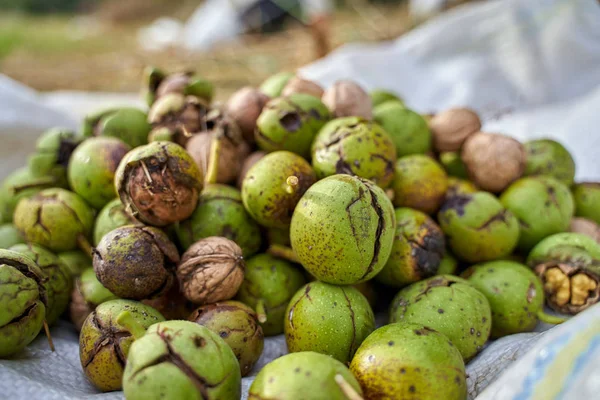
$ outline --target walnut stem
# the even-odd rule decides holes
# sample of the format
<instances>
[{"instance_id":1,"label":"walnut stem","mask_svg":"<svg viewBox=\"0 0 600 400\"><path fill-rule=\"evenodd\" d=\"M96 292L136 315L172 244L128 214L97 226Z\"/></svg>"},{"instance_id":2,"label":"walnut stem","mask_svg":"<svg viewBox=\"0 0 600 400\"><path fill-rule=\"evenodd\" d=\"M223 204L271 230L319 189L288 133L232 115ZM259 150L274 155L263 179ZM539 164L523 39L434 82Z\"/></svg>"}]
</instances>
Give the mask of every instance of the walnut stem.
<instances>
[{"instance_id":1,"label":"walnut stem","mask_svg":"<svg viewBox=\"0 0 600 400\"><path fill-rule=\"evenodd\" d=\"M555 325L560 324L567 321L568 319L569 318L565 318L551 315L547 314L541 310L537 313L537 316L538 320L542 321L542 322Z\"/></svg>"},{"instance_id":2,"label":"walnut stem","mask_svg":"<svg viewBox=\"0 0 600 400\"><path fill-rule=\"evenodd\" d=\"M275 244L271 244L266 252L276 257L284 259L295 263L299 263L298 259L295 254L292 248L285 246Z\"/></svg>"},{"instance_id":3,"label":"walnut stem","mask_svg":"<svg viewBox=\"0 0 600 400\"><path fill-rule=\"evenodd\" d=\"M127 311L123 311L118 315L116 320L117 324L121 325L127 329L132 335L136 340L144 336L147 330L132 316L131 312Z\"/></svg>"},{"instance_id":4,"label":"walnut stem","mask_svg":"<svg viewBox=\"0 0 600 400\"><path fill-rule=\"evenodd\" d=\"M364 400L362 396L346 381L342 375L336 374L334 379L342 391L345 397L349 400Z\"/></svg>"},{"instance_id":5,"label":"walnut stem","mask_svg":"<svg viewBox=\"0 0 600 400\"><path fill-rule=\"evenodd\" d=\"M84 235L80 234L77 238L77 244L80 249L81 250L87 255L91 258L92 258L93 250L91 245L87 239Z\"/></svg>"},{"instance_id":6,"label":"walnut stem","mask_svg":"<svg viewBox=\"0 0 600 400\"><path fill-rule=\"evenodd\" d=\"M261 298L257 303L256 306L256 310L255 310L257 314L258 320L261 324L267 322L267 318L266 311L264 306L264 302Z\"/></svg>"},{"instance_id":7,"label":"walnut stem","mask_svg":"<svg viewBox=\"0 0 600 400\"><path fill-rule=\"evenodd\" d=\"M294 194L296 191L299 184L299 180L298 177L294 176L289 176L286 180L285 189L288 194Z\"/></svg>"},{"instance_id":8,"label":"walnut stem","mask_svg":"<svg viewBox=\"0 0 600 400\"><path fill-rule=\"evenodd\" d=\"M45 319L43 322L43 326L45 333L46 334L49 346L52 352L55 352L55 348L53 342L52 337L50 333L49 327Z\"/></svg>"},{"instance_id":9,"label":"walnut stem","mask_svg":"<svg viewBox=\"0 0 600 400\"><path fill-rule=\"evenodd\" d=\"M219 160L219 156L221 151L221 135L217 134L212 138L209 160L205 178L205 186L211 184L217 183L218 171Z\"/></svg>"}]
</instances>

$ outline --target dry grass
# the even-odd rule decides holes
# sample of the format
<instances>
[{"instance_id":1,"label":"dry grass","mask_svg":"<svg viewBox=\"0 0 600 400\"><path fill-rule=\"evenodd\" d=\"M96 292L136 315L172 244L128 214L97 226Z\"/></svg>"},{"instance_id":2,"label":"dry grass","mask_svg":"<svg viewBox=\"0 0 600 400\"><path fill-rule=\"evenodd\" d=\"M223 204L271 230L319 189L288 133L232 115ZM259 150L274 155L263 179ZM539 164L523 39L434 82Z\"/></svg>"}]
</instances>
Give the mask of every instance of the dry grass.
<instances>
[{"instance_id":1,"label":"dry grass","mask_svg":"<svg viewBox=\"0 0 600 400\"><path fill-rule=\"evenodd\" d=\"M144 66L151 64L171 70L194 69L215 83L219 90L218 98L223 99L242 85L257 85L270 75L281 70L293 70L314 60L309 32L299 26L292 26L284 32L267 36L246 36L236 42L223 45L211 52L190 54L177 49L152 54L141 50L137 46L136 35L141 23L137 22L90 25L98 23L91 19L68 20L53 18L12 17L0 17L0 71L39 90L75 89L130 92L138 90L140 74ZM347 42L386 40L402 34L408 27L406 8L401 6L365 6L362 0L353 1L357 7L344 10L335 15L332 30L332 41L335 47Z\"/></svg>"}]
</instances>

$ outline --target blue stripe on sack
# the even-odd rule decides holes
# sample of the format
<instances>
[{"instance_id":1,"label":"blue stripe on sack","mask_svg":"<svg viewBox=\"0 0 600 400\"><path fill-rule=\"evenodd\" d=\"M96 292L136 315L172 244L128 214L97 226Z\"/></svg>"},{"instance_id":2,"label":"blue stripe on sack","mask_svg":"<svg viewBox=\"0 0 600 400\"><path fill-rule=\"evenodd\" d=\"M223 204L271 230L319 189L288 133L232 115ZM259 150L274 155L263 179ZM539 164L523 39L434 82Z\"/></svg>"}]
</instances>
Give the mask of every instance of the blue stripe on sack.
<instances>
[{"instance_id":1,"label":"blue stripe on sack","mask_svg":"<svg viewBox=\"0 0 600 400\"><path fill-rule=\"evenodd\" d=\"M513 399L516 400L530 400L533 393L538 382L544 378L544 375L549 366L560 352L565 345L573 335L573 332L567 332L563 335L558 337L552 342L539 352L534 361L531 371L526 377L523 382L523 387L520 393L516 394Z\"/></svg>"},{"instance_id":2,"label":"blue stripe on sack","mask_svg":"<svg viewBox=\"0 0 600 400\"><path fill-rule=\"evenodd\" d=\"M569 400L565 397L568 392L570 388L575 382L577 376L581 371L584 368L593 361L595 362L597 360L591 358L594 356L594 352L600 347L600 335L596 335L590 342L586 349L582 351L582 352L577 358L562 390L557 398L562 399Z\"/></svg>"}]
</instances>

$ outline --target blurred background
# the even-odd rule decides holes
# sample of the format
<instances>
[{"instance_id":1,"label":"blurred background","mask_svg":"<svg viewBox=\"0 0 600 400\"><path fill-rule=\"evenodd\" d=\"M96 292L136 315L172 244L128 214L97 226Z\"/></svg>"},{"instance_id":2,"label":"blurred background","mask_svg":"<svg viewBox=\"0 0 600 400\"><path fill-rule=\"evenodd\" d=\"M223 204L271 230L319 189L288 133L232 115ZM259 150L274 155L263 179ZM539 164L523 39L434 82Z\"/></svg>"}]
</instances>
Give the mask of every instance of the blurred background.
<instances>
[{"instance_id":1,"label":"blurred background","mask_svg":"<svg viewBox=\"0 0 600 400\"><path fill-rule=\"evenodd\" d=\"M135 92L139 87L140 73L144 66L151 64L170 70L192 69L213 82L218 89L218 99L222 100L242 85L256 85L272 74L284 70L292 71L323 56L343 44L351 42L377 42L398 37L428 17L466 1L430 0L378 0L27 0L1 0L0 5L0 72L33 88L41 91L64 90Z\"/></svg>"}]
</instances>

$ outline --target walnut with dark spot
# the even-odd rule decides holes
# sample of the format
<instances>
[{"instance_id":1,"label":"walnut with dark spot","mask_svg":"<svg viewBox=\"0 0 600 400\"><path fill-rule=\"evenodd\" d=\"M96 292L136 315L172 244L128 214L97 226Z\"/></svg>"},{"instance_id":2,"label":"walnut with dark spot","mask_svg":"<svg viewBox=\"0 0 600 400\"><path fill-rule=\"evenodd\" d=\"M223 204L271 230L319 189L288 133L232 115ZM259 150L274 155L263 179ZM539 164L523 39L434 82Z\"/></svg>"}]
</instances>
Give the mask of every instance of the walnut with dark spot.
<instances>
[{"instance_id":1,"label":"walnut with dark spot","mask_svg":"<svg viewBox=\"0 0 600 400\"><path fill-rule=\"evenodd\" d=\"M175 279L175 267L179 260L179 255L175 246L163 231L153 227L135 226L130 225L116 229L105 235L93 252L93 262L94 270L99 281L109 290L118 297L138 300L157 297L169 290Z\"/></svg>"},{"instance_id":2,"label":"walnut with dark spot","mask_svg":"<svg viewBox=\"0 0 600 400\"><path fill-rule=\"evenodd\" d=\"M248 375L261 355L263 350L264 342L263 330L258 322L257 315L251 308L244 304L237 301L226 301L200 307L191 314L188 319L193 322L203 325L219 335L232 349L239 363L242 376Z\"/></svg>"},{"instance_id":3,"label":"walnut with dark spot","mask_svg":"<svg viewBox=\"0 0 600 400\"><path fill-rule=\"evenodd\" d=\"M163 316L153 308L134 301L122 300L114 300L103 303L87 317L82 327L79 341L80 349L79 353L82 368L87 377L94 386L103 392L121 390L123 373L126 365L129 348L135 338L129 328L116 321L121 313L128 312L141 329L145 329L154 324L165 320Z\"/></svg>"},{"instance_id":4,"label":"walnut with dark spot","mask_svg":"<svg viewBox=\"0 0 600 400\"><path fill-rule=\"evenodd\" d=\"M245 266L240 247L234 241L221 237L208 237L195 243L183 254L181 262L177 268L177 275L183 293L186 298L196 304L207 304L230 299L234 297L243 281Z\"/></svg>"}]
</instances>

